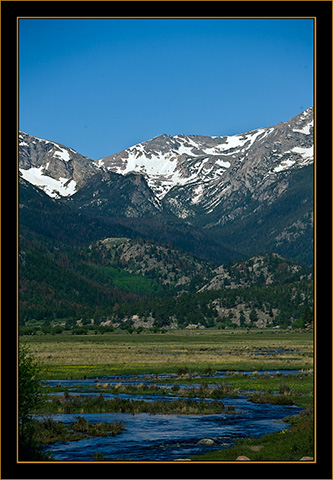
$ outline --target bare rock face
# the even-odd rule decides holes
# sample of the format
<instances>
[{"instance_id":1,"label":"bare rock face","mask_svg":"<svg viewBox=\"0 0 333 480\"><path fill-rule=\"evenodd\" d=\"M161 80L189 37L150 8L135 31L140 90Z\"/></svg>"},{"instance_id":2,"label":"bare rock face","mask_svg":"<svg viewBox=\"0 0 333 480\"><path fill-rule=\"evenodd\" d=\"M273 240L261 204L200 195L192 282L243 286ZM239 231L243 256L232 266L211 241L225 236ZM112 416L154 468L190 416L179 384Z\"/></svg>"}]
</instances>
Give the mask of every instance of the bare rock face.
<instances>
[{"instance_id":1,"label":"bare rock face","mask_svg":"<svg viewBox=\"0 0 333 480\"><path fill-rule=\"evenodd\" d=\"M162 209L158 200L148 186L146 181L142 175L132 173L125 176L109 172L98 171L95 175L91 176L86 182L85 186L66 200L67 204L91 215L107 217L129 217L138 218L148 216L154 216L160 213Z\"/></svg>"}]
</instances>

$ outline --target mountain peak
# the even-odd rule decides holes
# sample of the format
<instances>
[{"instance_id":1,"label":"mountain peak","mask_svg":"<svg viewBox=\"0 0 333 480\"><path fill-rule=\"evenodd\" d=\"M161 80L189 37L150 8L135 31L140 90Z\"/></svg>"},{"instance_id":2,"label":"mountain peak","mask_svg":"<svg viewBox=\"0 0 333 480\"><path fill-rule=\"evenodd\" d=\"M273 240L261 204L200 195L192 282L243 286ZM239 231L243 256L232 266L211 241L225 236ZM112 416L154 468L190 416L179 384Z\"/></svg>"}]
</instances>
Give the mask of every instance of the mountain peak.
<instances>
[{"instance_id":1,"label":"mountain peak","mask_svg":"<svg viewBox=\"0 0 333 480\"><path fill-rule=\"evenodd\" d=\"M150 187L160 199L166 197L172 189L181 188L186 185L194 187L192 199L196 205L204 195L199 198L197 188L207 190L213 184L220 182L222 190L227 187L232 178L229 172L234 172L245 165L248 170L261 164L262 177L275 176L280 172L302 167L313 162L313 109L311 107L304 112L287 122L271 127L260 128L247 132L230 136L208 136L179 134L172 137L165 133L145 142L138 144L118 153L99 160L98 164L100 168L121 174L125 174L135 171L144 175Z\"/></svg>"},{"instance_id":2,"label":"mountain peak","mask_svg":"<svg viewBox=\"0 0 333 480\"><path fill-rule=\"evenodd\" d=\"M74 150L58 143L32 136L23 132L19 132L19 174L26 180L38 187L51 197L56 198L71 196L82 187L88 177L97 172L97 166L88 158L81 155Z\"/></svg>"}]
</instances>

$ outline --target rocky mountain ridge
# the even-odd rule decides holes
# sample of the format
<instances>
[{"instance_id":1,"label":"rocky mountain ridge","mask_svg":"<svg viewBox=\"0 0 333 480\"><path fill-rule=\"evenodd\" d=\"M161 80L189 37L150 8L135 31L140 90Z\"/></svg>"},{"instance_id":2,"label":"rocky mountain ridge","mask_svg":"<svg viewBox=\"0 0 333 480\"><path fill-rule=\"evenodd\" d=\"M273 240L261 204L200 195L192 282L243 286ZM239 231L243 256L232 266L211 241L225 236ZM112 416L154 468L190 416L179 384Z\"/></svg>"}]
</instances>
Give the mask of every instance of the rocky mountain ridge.
<instances>
[{"instance_id":1,"label":"rocky mountain ridge","mask_svg":"<svg viewBox=\"0 0 333 480\"><path fill-rule=\"evenodd\" d=\"M142 174L146 179L149 186L167 209L182 218L190 218L199 215L198 207L207 218L218 209L222 201L224 210L228 203L234 204L233 195L250 195L262 202L272 202L274 197L267 193L267 189L278 181L279 185L275 190L275 197L281 195L287 187L286 175L313 163L313 107L284 123L271 127L263 128L232 136L211 137L196 135L191 136L179 135L172 137L164 134L146 142L134 146L124 151L97 161L98 165L105 170L124 175L133 172ZM234 211L230 218L237 216L238 212Z\"/></svg>"},{"instance_id":2,"label":"rocky mountain ridge","mask_svg":"<svg viewBox=\"0 0 333 480\"><path fill-rule=\"evenodd\" d=\"M172 246L141 239L115 238L106 238L90 245L91 253L96 252L111 264L117 264L131 274L135 274L157 280L163 285L172 286L180 291L184 289L186 292L189 288L194 290L197 284L201 284L208 280L212 274L212 264L204 261L194 256Z\"/></svg>"},{"instance_id":3,"label":"rocky mountain ridge","mask_svg":"<svg viewBox=\"0 0 333 480\"><path fill-rule=\"evenodd\" d=\"M187 187L187 203L194 205L203 205L205 209L214 209L220 197L230 195L232 191L244 186L252 193L260 183L262 191L281 172L291 171L313 163L313 108L311 107L287 122L271 127L262 128L232 136L225 136L177 135L173 137L164 134L115 154L101 159L95 162L72 149L48 140L40 139L22 132L19 135L19 171L24 178L45 191L51 197L71 196L78 192L89 178L100 170L125 175L132 173L143 175L147 183L159 200L163 199L172 189ZM167 202L172 211L173 202L169 199L179 198L180 190L177 195L170 196ZM265 197L258 193L258 198L266 201Z\"/></svg>"},{"instance_id":4,"label":"rocky mountain ridge","mask_svg":"<svg viewBox=\"0 0 333 480\"><path fill-rule=\"evenodd\" d=\"M313 107L286 122L237 135L214 137L195 135L162 135L95 162L69 148L51 141L39 139L21 132L19 136L19 172L22 179L38 188L55 201L54 205L99 221L107 225L107 237L115 236L108 225L123 225L116 230L131 228L133 235L177 245L197 254L202 249L190 239L196 237L207 247L204 258L219 262L263 252L271 251L308 263L312 263L313 233Z\"/></svg>"}]
</instances>

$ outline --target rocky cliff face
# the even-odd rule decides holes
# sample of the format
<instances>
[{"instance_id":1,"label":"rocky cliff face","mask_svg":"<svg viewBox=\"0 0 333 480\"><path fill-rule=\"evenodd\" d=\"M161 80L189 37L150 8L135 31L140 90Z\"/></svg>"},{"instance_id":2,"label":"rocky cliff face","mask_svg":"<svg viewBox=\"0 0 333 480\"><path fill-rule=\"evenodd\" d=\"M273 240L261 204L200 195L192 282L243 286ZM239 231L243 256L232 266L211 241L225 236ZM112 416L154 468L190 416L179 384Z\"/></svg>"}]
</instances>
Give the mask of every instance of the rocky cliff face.
<instances>
[{"instance_id":1,"label":"rocky cliff face","mask_svg":"<svg viewBox=\"0 0 333 480\"><path fill-rule=\"evenodd\" d=\"M125 176L109 172L100 171L86 181L85 187L66 199L65 203L82 211L91 215L110 217L132 217L136 218L154 216L160 213L162 209L159 201L148 186L144 177L141 174L131 173Z\"/></svg>"}]
</instances>

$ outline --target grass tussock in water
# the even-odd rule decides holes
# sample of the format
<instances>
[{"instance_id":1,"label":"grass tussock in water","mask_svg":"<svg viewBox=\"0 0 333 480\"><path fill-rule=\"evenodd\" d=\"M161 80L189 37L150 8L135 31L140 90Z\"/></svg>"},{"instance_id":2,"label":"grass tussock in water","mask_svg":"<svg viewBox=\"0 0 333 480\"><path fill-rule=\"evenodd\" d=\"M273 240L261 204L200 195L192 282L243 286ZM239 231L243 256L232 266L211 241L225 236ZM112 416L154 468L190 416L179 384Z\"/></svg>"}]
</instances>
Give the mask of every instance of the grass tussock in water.
<instances>
[{"instance_id":1,"label":"grass tussock in water","mask_svg":"<svg viewBox=\"0 0 333 480\"><path fill-rule=\"evenodd\" d=\"M104 395L94 396L67 395L69 394L52 399L44 405L45 413L75 414L92 413L110 413L114 412L121 413L129 413L134 414L138 413L161 414L207 414L234 413L234 410L225 406L222 401L213 400L208 403L202 400L186 399L179 399L168 401L157 401L147 402L143 400L121 399L118 397L110 399L104 399Z\"/></svg>"},{"instance_id":2,"label":"grass tussock in water","mask_svg":"<svg viewBox=\"0 0 333 480\"><path fill-rule=\"evenodd\" d=\"M110 422L90 423L85 418L78 416L75 423L65 424L62 422L57 422L50 417L47 417L41 421L33 420L34 431L35 439L42 444L51 444L57 442L63 442L74 441L97 436L114 436L120 434L125 428L121 422Z\"/></svg>"},{"instance_id":3,"label":"grass tussock in water","mask_svg":"<svg viewBox=\"0 0 333 480\"><path fill-rule=\"evenodd\" d=\"M255 392L255 393L249 396L249 400L253 402L254 403L265 403L281 405L294 405L295 403L294 399L292 397L284 395L274 395L266 393L266 394Z\"/></svg>"},{"instance_id":4,"label":"grass tussock in water","mask_svg":"<svg viewBox=\"0 0 333 480\"><path fill-rule=\"evenodd\" d=\"M103 384L97 384L95 389L103 389L104 393L120 394L143 395L149 395L160 394L167 395L171 393L180 397L195 398L211 398L218 399L227 396L237 396L240 390L232 388L224 384L218 384L214 382L212 385L202 384L181 388L179 384L173 383L170 389L162 385L158 385L154 384L146 385L141 384L137 385L124 385L120 383L115 385Z\"/></svg>"}]
</instances>

